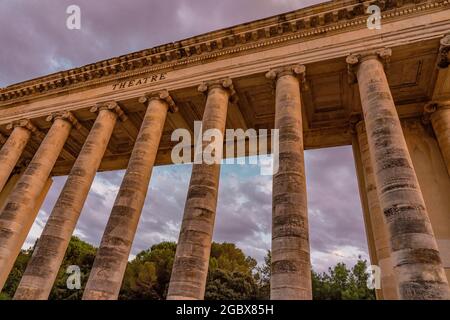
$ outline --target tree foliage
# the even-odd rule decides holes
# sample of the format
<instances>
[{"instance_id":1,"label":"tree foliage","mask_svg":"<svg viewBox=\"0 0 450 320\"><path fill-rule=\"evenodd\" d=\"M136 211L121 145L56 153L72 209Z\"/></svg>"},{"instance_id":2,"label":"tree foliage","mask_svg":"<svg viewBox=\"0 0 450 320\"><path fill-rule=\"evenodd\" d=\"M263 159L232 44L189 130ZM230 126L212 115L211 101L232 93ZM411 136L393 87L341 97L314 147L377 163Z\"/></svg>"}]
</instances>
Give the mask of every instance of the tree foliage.
<instances>
[{"instance_id":1,"label":"tree foliage","mask_svg":"<svg viewBox=\"0 0 450 320\"><path fill-rule=\"evenodd\" d=\"M320 274L312 271L312 278L313 298L316 300L371 300L375 299L375 290L367 288L367 282L369 275L367 272L367 262L359 258L356 264L350 269L343 263L339 263L332 268L329 268L328 273L324 273Z\"/></svg>"},{"instance_id":2,"label":"tree foliage","mask_svg":"<svg viewBox=\"0 0 450 320\"><path fill-rule=\"evenodd\" d=\"M205 300L264 300L270 298L271 253L268 251L263 264L258 266L256 260L246 255L234 243L212 243L206 287ZM128 263L119 296L123 300L162 300L166 298L177 244L173 242L162 242L137 254L135 258ZM312 271L313 298L318 300L365 299L375 299L374 291L367 288L368 273L366 272L367 262L360 259L350 270L344 263L339 263L328 271L320 274ZM76 237L72 237L50 295L50 299L80 299L96 254L96 248ZM11 299L19 283L28 262L33 252L32 248L20 253L0 295L0 299ZM76 265L80 267L82 290L69 290L66 284L68 276L66 270L69 265Z\"/></svg>"},{"instance_id":3,"label":"tree foliage","mask_svg":"<svg viewBox=\"0 0 450 320\"><path fill-rule=\"evenodd\" d=\"M162 300L166 297L176 249L176 243L172 242L163 242L153 246L149 249L141 252L137 254L136 258L129 262L127 267L119 296L119 299L128 300L126 299L140 300L145 299Z\"/></svg>"},{"instance_id":4,"label":"tree foliage","mask_svg":"<svg viewBox=\"0 0 450 320\"><path fill-rule=\"evenodd\" d=\"M243 252L233 244L229 243L212 243L211 253L205 296L205 300L247 300L256 299L258 292L257 280L254 271L258 263L253 258L245 256Z\"/></svg>"},{"instance_id":5,"label":"tree foliage","mask_svg":"<svg viewBox=\"0 0 450 320\"><path fill-rule=\"evenodd\" d=\"M50 294L49 300L76 300L81 299L84 288L94 261L97 249L93 246L85 242L74 236L73 236L70 241L60 268L54 285ZM81 286L81 290L71 290L67 289L67 280L70 275L66 273L67 269L71 265L75 265L80 268Z\"/></svg>"}]
</instances>

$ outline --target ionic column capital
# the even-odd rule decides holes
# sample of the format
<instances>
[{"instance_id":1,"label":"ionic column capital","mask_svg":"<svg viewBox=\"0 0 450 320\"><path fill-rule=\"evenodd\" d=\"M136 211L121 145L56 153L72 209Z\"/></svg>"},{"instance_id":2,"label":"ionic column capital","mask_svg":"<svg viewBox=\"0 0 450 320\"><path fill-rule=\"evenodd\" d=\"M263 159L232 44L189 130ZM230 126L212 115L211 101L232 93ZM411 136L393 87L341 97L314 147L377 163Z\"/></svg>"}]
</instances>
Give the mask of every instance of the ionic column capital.
<instances>
[{"instance_id":1,"label":"ionic column capital","mask_svg":"<svg viewBox=\"0 0 450 320\"><path fill-rule=\"evenodd\" d=\"M156 100L161 100L167 103L168 107L168 110L172 113L179 111L173 99L168 91L169 90L163 90L147 94L139 98L139 102L143 104L148 104L151 100L158 99Z\"/></svg>"},{"instance_id":2,"label":"ionic column capital","mask_svg":"<svg viewBox=\"0 0 450 320\"><path fill-rule=\"evenodd\" d=\"M303 65L299 64L295 64L293 65L283 66L278 68L270 69L265 75L267 79L273 80L275 81L282 77L286 75L290 75L296 77L303 83L305 79L306 73L306 67Z\"/></svg>"},{"instance_id":3,"label":"ionic column capital","mask_svg":"<svg viewBox=\"0 0 450 320\"><path fill-rule=\"evenodd\" d=\"M450 52L450 34L449 34L445 36L440 40L439 59L438 64L437 64L439 68L447 68L450 64L449 54Z\"/></svg>"},{"instance_id":4,"label":"ionic column capital","mask_svg":"<svg viewBox=\"0 0 450 320\"><path fill-rule=\"evenodd\" d=\"M19 119L21 120L16 120L10 123L6 126L7 130L11 130L17 127L20 127L24 128L28 130L32 133L38 133L39 131L37 127L28 119Z\"/></svg>"},{"instance_id":5,"label":"ionic column capital","mask_svg":"<svg viewBox=\"0 0 450 320\"><path fill-rule=\"evenodd\" d=\"M229 101L232 103L236 103L238 99L237 100L237 95L233 84L231 79L229 78L225 78L223 79L213 80L202 82L198 87L198 91L202 93L208 94L209 91L214 88L219 87L223 89L229 93Z\"/></svg>"},{"instance_id":6,"label":"ionic column capital","mask_svg":"<svg viewBox=\"0 0 450 320\"><path fill-rule=\"evenodd\" d=\"M443 102L431 102L427 103L424 107L424 110L422 118L422 122L425 124L429 124L432 116L436 111L446 109L450 109L450 101L447 101Z\"/></svg>"},{"instance_id":7,"label":"ionic column capital","mask_svg":"<svg viewBox=\"0 0 450 320\"><path fill-rule=\"evenodd\" d=\"M47 116L46 121L50 122L54 122L55 120L60 119L64 120L68 122L76 129L81 129L81 125L76 118L71 112L67 111L60 111L58 112L52 113L51 115Z\"/></svg>"},{"instance_id":8,"label":"ionic column capital","mask_svg":"<svg viewBox=\"0 0 450 320\"><path fill-rule=\"evenodd\" d=\"M388 67L392 53L392 50L389 48L382 48L380 49L372 50L354 54L350 54L346 59L348 66L349 83L352 84L357 82L356 72L358 67L360 63L366 60L372 59L376 59L383 63L385 69Z\"/></svg>"},{"instance_id":9,"label":"ionic column capital","mask_svg":"<svg viewBox=\"0 0 450 320\"><path fill-rule=\"evenodd\" d=\"M90 112L95 113L97 113L103 110L107 110L115 113L119 119L123 122L127 120L128 118L117 102L113 101L107 101L109 102L104 102L96 104L95 106L91 107Z\"/></svg>"}]
</instances>

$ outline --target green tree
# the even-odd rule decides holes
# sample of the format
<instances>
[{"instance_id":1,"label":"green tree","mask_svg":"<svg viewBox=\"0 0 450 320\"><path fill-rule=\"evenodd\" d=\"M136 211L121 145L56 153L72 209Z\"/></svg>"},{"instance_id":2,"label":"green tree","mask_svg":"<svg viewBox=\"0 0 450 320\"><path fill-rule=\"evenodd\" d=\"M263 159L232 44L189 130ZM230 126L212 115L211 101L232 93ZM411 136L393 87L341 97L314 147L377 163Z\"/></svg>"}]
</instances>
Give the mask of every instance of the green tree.
<instances>
[{"instance_id":1,"label":"green tree","mask_svg":"<svg viewBox=\"0 0 450 320\"><path fill-rule=\"evenodd\" d=\"M237 248L235 244L229 243L212 243L207 282L206 286L205 299L210 300L248 300L257 298L258 292L258 286L257 279L254 272L257 265L256 260L245 255L241 249Z\"/></svg>"},{"instance_id":2,"label":"green tree","mask_svg":"<svg viewBox=\"0 0 450 320\"><path fill-rule=\"evenodd\" d=\"M57 300L76 299L80 299L95 257L96 248L74 236L73 236L70 241L53 287L49 297L49 299ZM25 271L27 264L33 253L35 245L33 247L27 250L21 250L21 251L7 280L0 296L1 299L12 299L16 290ZM68 265L76 265L80 268L81 274L81 290L69 290L66 283L69 276L66 272Z\"/></svg>"},{"instance_id":3,"label":"green tree","mask_svg":"<svg viewBox=\"0 0 450 320\"><path fill-rule=\"evenodd\" d=\"M375 290L367 288L367 280L369 276L366 270L367 268L367 262L359 257L357 263L350 269L343 263L336 264L333 268L329 268L328 273L324 273L320 274L312 271L312 277L313 299L318 300L371 300L375 299Z\"/></svg>"},{"instance_id":4,"label":"green tree","mask_svg":"<svg viewBox=\"0 0 450 320\"><path fill-rule=\"evenodd\" d=\"M236 271L231 271L220 269L215 269L208 272L208 278L206 286L205 300L252 300L256 299L258 290L257 282L255 280L252 274L246 272Z\"/></svg>"},{"instance_id":5,"label":"green tree","mask_svg":"<svg viewBox=\"0 0 450 320\"><path fill-rule=\"evenodd\" d=\"M271 252L268 251L263 264L258 267L256 260L245 255L235 244L227 243L212 243L206 288L205 299L213 300L270 299ZM130 300L142 299L153 300L166 298L171 273L177 244L173 242L161 242L139 253L133 260L128 263L119 297L119 299ZM320 300L375 299L375 290L368 289L366 284L369 275L366 271L367 263L359 257L357 263L350 269L343 263L339 263L325 272L320 274L312 271L312 277L313 299ZM80 299L96 254L96 248L76 237L72 237L50 295L50 299ZM11 299L18 285L33 251L33 247L28 250L22 250L19 255L0 295L0 299ZM68 276L65 271L70 264L80 266L82 290L68 290L66 283Z\"/></svg>"},{"instance_id":6,"label":"green tree","mask_svg":"<svg viewBox=\"0 0 450 320\"><path fill-rule=\"evenodd\" d=\"M253 271L257 264L256 260L250 257L245 256L243 252L233 244L229 243L212 243L205 299L251 299L256 297L257 286ZM121 299L165 299L166 297L176 249L176 243L172 242L163 242L153 246L148 250L142 251L128 264L119 297Z\"/></svg>"},{"instance_id":7,"label":"green tree","mask_svg":"<svg viewBox=\"0 0 450 320\"><path fill-rule=\"evenodd\" d=\"M160 300L166 297L176 249L176 242L163 242L152 246L150 249L141 252L137 254L136 258L129 262L127 267L119 296L119 299L127 300L128 299L140 300L145 299L153 299Z\"/></svg>"},{"instance_id":8,"label":"green tree","mask_svg":"<svg viewBox=\"0 0 450 320\"><path fill-rule=\"evenodd\" d=\"M266 256L264 257L264 261L263 265L257 267L255 277L257 281L258 285L258 289L257 300L270 300L270 289L271 267L271 252L272 251L268 250Z\"/></svg>"}]
</instances>

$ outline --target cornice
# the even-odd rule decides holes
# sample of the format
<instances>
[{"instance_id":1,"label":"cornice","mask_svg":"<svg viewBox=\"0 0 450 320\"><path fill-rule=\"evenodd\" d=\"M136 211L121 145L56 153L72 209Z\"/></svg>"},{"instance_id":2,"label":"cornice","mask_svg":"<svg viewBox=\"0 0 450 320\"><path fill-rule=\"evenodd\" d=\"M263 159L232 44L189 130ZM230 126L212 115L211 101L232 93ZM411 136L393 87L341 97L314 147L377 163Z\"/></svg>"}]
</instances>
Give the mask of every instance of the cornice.
<instances>
[{"instance_id":1,"label":"cornice","mask_svg":"<svg viewBox=\"0 0 450 320\"><path fill-rule=\"evenodd\" d=\"M366 8L373 3L381 7L382 13L382 21L393 20L403 16L426 13L428 11L450 6L450 0L381 0L361 2L357 0L340 0L325 3L291 12L194 37L184 40L132 53L34 79L16 84L0 89L0 104L5 105L44 96L85 87L106 83L142 74L146 74L183 67L205 61L258 49L280 45L286 42L315 37L324 34L343 32L347 29L361 28L365 26L367 19Z\"/></svg>"}]
</instances>

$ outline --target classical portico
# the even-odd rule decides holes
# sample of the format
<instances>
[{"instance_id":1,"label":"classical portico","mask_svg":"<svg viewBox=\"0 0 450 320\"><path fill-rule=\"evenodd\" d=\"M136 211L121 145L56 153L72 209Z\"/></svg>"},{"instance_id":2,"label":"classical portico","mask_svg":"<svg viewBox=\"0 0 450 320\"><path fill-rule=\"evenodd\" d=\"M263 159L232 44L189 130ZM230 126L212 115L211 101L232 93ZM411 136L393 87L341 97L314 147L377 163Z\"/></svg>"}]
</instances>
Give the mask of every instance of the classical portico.
<instances>
[{"instance_id":1,"label":"classical portico","mask_svg":"<svg viewBox=\"0 0 450 320\"><path fill-rule=\"evenodd\" d=\"M83 294L84 299L117 299L151 179L153 166L172 163L171 152L176 142L170 140L172 131L182 128L194 133L194 121L201 121L203 132L212 129L222 134L226 129L279 129L279 167L273 178L271 299L312 299L308 213L304 158L304 150L349 145L353 147L371 263L380 267L381 287L377 291L377 299L450 299L450 67L450 5L449 0L386 1L381 5L382 29L374 30L367 27L367 7L377 2L350 0L330 2L133 53L12 85L0 89L0 288L4 284L35 219L53 177L64 175L68 177L41 235L15 294L14 299L47 299L94 178L97 172L126 169ZM221 161L213 163L194 163L185 205L167 299L203 299L216 214ZM217 141L226 148L227 140Z\"/></svg>"}]
</instances>

